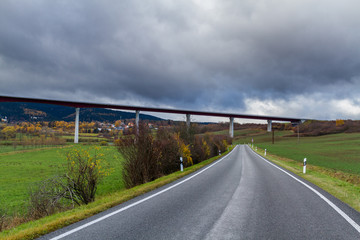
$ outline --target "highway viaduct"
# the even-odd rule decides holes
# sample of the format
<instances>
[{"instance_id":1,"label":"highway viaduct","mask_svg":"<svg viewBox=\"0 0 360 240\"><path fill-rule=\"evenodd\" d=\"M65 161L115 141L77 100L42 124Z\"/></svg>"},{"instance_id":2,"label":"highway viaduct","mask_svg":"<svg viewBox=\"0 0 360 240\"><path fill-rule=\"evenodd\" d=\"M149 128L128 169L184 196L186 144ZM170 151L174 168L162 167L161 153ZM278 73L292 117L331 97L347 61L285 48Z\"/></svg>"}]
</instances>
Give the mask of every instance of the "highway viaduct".
<instances>
[{"instance_id":1,"label":"highway viaduct","mask_svg":"<svg viewBox=\"0 0 360 240\"><path fill-rule=\"evenodd\" d=\"M75 130L74 143L78 143L79 139L79 120L80 108L103 108L107 109L128 110L135 111L136 115L136 127L140 126L139 125L139 116L140 112L168 113L173 114L184 114L186 117L186 123L189 128L190 124L190 119L191 115L204 116L221 117L225 117L230 119L229 135L232 139L234 135L234 118L248 119L261 120L266 120L268 124L267 131L270 132L272 131L272 122L275 121L290 122L297 125L306 119L286 117L266 116L257 115L239 114L234 113L212 112L201 111L187 110L176 109L158 108L153 107L133 106L109 104L82 102L55 100L46 99L30 98L7 96L0 96L0 102L26 102L46 104L59 105L64 106L71 107L75 108L76 115L75 120Z\"/></svg>"}]
</instances>

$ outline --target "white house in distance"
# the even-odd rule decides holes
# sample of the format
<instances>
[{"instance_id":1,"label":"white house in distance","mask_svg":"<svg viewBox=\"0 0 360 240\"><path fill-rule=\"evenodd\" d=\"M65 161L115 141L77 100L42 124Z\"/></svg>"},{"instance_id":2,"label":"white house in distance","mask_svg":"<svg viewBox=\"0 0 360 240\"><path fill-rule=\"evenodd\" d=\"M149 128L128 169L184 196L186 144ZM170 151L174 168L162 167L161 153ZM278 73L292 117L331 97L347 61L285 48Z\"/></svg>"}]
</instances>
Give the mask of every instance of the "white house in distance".
<instances>
[{"instance_id":1,"label":"white house in distance","mask_svg":"<svg viewBox=\"0 0 360 240\"><path fill-rule=\"evenodd\" d=\"M1 122L8 122L7 116L3 117L1 117Z\"/></svg>"}]
</instances>

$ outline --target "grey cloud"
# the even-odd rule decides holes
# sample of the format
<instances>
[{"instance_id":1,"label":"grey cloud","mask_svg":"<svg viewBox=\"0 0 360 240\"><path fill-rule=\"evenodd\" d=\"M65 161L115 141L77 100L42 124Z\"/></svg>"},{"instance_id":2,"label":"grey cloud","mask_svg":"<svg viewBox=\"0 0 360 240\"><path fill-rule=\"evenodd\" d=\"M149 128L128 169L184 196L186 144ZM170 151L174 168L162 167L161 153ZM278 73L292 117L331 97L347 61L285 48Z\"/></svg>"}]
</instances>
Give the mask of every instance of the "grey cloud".
<instances>
[{"instance_id":1,"label":"grey cloud","mask_svg":"<svg viewBox=\"0 0 360 240\"><path fill-rule=\"evenodd\" d=\"M340 99L344 96L338 90L344 85L348 86L347 97L355 98L360 74L360 57L358 25L360 19L358 2L350 0L342 1L264 1L153 1L149 3L141 1L52 1L38 0L21 2L4 0L0 2L0 94L36 97L64 97L75 100L88 100L88 96L116 101L135 99L142 103L150 105L166 105L176 107L198 109L231 109L246 110L245 98L290 100L302 95L325 96L330 95Z\"/></svg>"}]
</instances>

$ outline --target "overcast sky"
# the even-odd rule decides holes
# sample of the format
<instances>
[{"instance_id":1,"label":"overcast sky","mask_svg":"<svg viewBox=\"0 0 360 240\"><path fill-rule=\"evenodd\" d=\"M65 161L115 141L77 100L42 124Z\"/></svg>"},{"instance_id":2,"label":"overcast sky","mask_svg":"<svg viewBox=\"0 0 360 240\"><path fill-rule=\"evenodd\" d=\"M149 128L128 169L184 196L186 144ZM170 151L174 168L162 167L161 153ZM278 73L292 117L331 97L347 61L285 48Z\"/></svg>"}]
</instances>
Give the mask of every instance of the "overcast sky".
<instances>
[{"instance_id":1,"label":"overcast sky","mask_svg":"<svg viewBox=\"0 0 360 240\"><path fill-rule=\"evenodd\" d=\"M360 119L360 1L356 0L200 0L191 1L143 0L103 0L99 1L85 0L34 0L24 1L0 0L0 95L120 104L138 105L199 110L322 119Z\"/></svg>"}]
</instances>

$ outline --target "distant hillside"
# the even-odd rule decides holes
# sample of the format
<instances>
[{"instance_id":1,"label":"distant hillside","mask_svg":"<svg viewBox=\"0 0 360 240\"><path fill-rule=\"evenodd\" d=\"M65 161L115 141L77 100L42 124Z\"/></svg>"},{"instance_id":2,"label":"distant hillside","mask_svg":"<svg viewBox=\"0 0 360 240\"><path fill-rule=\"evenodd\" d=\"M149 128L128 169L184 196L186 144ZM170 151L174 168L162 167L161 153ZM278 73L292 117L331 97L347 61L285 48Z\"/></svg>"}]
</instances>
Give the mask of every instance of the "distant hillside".
<instances>
[{"instance_id":1,"label":"distant hillside","mask_svg":"<svg viewBox=\"0 0 360 240\"><path fill-rule=\"evenodd\" d=\"M351 133L360 132L360 121L358 120L348 120L326 121L318 121L312 120L314 121L307 121L303 124L300 125L300 134L303 136L318 136L330 134L343 133Z\"/></svg>"},{"instance_id":2,"label":"distant hillside","mask_svg":"<svg viewBox=\"0 0 360 240\"><path fill-rule=\"evenodd\" d=\"M7 117L9 121L62 121L74 121L75 117L75 109L70 107L61 106L45 104L31 103L5 103L1 102L0 105L0 117ZM104 109L92 108L81 108L80 111L80 121L106 121L113 122L120 119L135 119L135 113L130 112L116 111ZM163 119L149 115L144 114L140 114L140 119L143 120L163 120Z\"/></svg>"}]
</instances>

